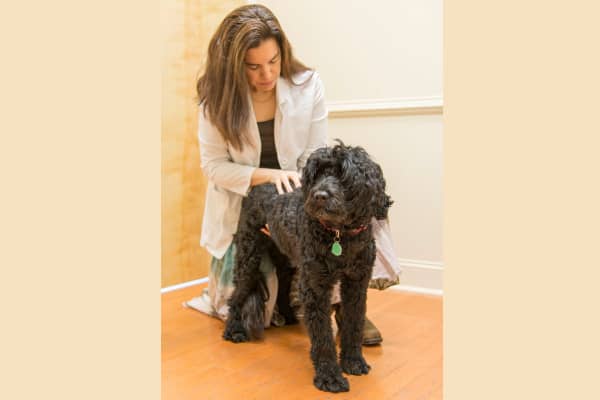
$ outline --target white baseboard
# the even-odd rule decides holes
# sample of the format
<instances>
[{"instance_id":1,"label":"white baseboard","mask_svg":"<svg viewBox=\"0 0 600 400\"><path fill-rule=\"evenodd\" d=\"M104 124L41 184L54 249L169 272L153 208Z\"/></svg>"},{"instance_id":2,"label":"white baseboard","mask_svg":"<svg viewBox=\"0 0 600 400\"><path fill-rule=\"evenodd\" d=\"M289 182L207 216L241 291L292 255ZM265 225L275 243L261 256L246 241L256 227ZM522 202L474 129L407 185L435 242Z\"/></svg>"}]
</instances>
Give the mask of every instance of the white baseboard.
<instances>
[{"instance_id":1,"label":"white baseboard","mask_svg":"<svg viewBox=\"0 0 600 400\"><path fill-rule=\"evenodd\" d=\"M400 285L394 285L387 289L388 290L401 291L422 294L439 296L443 296L443 290L425 288L399 284Z\"/></svg>"},{"instance_id":2,"label":"white baseboard","mask_svg":"<svg viewBox=\"0 0 600 400\"><path fill-rule=\"evenodd\" d=\"M181 283L163 288L161 288L161 294L188 287L208 282L209 278L205 277L195 280Z\"/></svg>"},{"instance_id":3,"label":"white baseboard","mask_svg":"<svg viewBox=\"0 0 600 400\"><path fill-rule=\"evenodd\" d=\"M399 259L399 263L402 269L402 273L400 277L400 284L392 287L398 290L402 290L419 293L439 295L443 295L443 263L420 260L404 259Z\"/></svg>"}]
</instances>

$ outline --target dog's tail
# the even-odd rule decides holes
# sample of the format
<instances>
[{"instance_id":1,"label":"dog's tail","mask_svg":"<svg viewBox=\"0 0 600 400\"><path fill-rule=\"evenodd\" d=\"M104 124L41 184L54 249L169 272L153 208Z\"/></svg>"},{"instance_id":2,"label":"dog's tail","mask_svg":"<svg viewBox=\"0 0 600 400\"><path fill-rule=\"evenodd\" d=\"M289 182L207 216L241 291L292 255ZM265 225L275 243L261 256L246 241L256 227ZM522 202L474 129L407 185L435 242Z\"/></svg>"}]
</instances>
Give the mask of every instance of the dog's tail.
<instances>
[{"instance_id":1,"label":"dog's tail","mask_svg":"<svg viewBox=\"0 0 600 400\"><path fill-rule=\"evenodd\" d=\"M243 324L246 331L250 335L251 339L261 339L263 335L265 324L265 302L268 300L269 296L266 284L262 275L257 283L256 287L250 292L243 305L241 311Z\"/></svg>"}]
</instances>

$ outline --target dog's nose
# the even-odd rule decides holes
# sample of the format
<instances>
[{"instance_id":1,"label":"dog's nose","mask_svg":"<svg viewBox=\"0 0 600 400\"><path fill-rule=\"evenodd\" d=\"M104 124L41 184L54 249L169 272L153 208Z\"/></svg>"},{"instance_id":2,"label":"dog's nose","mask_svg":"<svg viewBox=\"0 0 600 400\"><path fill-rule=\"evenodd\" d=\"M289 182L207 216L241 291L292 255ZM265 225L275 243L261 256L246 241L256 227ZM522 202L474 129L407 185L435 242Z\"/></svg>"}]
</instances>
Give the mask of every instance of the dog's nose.
<instances>
[{"instance_id":1,"label":"dog's nose","mask_svg":"<svg viewBox=\"0 0 600 400\"><path fill-rule=\"evenodd\" d=\"M329 195L326 191L322 190L318 190L320 191L316 191L313 196L316 202L322 203L326 201L329 197Z\"/></svg>"}]
</instances>

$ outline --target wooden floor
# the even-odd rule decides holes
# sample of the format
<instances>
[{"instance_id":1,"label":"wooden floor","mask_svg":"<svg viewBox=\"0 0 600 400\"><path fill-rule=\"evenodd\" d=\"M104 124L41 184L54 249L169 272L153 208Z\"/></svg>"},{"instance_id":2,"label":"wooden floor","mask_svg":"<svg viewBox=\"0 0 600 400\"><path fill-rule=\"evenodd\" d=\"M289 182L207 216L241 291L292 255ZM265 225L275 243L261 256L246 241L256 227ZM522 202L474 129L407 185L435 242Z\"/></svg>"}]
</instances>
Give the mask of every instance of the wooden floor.
<instances>
[{"instance_id":1,"label":"wooden floor","mask_svg":"<svg viewBox=\"0 0 600 400\"><path fill-rule=\"evenodd\" d=\"M369 290L367 315L381 331L384 338L383 345L363 348L365 358L372 368L368 376L349 376L350 392L335 394L318 391L312 384L313 370L309 357L309 341L304 328L300 325L268 329L262 342L234 344L221 339L223 322L194 310L182 307L182 302L199 295L202 285L162 294L162 400L213 399L223 400L276 399L368 399L372 400L385 399L417 400L442 399L442 298L389 290L383 291Z\"/></svg>"}]
</instances>

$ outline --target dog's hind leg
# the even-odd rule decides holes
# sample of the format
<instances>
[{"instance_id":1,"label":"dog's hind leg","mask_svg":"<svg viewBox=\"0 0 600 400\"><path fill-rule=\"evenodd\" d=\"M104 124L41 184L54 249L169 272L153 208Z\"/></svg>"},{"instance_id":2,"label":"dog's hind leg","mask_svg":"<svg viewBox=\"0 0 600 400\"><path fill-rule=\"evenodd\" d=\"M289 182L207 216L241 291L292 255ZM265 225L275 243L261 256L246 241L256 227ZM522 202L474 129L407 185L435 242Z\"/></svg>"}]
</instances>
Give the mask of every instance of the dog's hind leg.
<instances>
[{"instance_id":1,"label":"dog's hind leg","mask_svg":"<svg viewBox=\"0 0 600 400\"><path fill-rule=\"evenodd\" d=\"M228 302L229 311L224 332L222 338L236 343L248 341L253 338L260 338L264 329L265 302L268 298L268 293L264 277L260 269L261 260L267 248L268 239L256 229L238 230L234 238L236 249L233 281L234 285L234 290Z\"/></svg>"},{"instance_id":2,"label":"dog's hind leg","mask_svg":"<svg viewBox=\"0 0 600 400\"><path fill-rule=\"evenodd\" d=\"M278 312L285 318L286 325L296 324L298 321L290 304L290 294L293 277L296 270L292 267L288 258L280 252L274 244L269 247L269 254L277 273L278 285L278 290L276 303L278 308Z\"/></svg>"}]
</instances>

